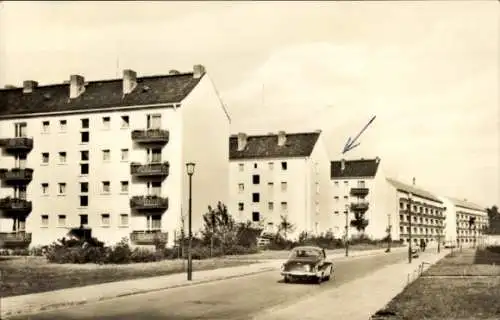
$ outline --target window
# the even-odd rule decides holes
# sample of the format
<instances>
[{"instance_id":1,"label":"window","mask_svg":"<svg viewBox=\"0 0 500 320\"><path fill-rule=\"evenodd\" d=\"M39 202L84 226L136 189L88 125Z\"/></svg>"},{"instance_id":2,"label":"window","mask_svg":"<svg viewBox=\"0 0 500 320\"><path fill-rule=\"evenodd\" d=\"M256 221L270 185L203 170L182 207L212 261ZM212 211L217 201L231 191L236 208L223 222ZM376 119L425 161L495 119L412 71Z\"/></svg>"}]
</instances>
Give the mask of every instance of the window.
<instances>
[{"instance_id":1,"label":"window","mask_svg":"<svg viewBox=\"0 0 500 320\"><path fill-rule=\"evenodd\" d=\"M348 196L347 195L343 197L345 198L343 199L348 200Z\"/></svg>"},{"instance_id":2,"label":"window","mask_svg":"<svg viewBox=\"0 0 500 320\"><path fill-rule=\"evenodd\" d=\"M105 130L109 130L110 128L110 117L103 117L102 120L103 127Z\"/></svg>"},{"instance_id":3,"label":"window","mask_svg":"<svg viewBox=\"0 0 500 320\"><path fill-rule=\"evenodd\" d=\"M273 202L269 202L268 205L268 209L269 211L273 211L274 209L274 203Z\"/></svg>"},{"instance_id":4,"label":"window","mask_svg":"<svg viewBox=\"0 0 500 320\"><path fill-rule=\"evenodd\" d=\"M239 191L240 193L244 191L244 184L243 183L239 183L238 186Z\"/></svg>"},{"instance_id":5,"label":"window","mask_svg":"<svg viewBox=\"0 0 500 320\"><path fill-rule=\"evenodd\" d=\"M102 192L105 193L110 193L110 181L102 181Z\"/></svg>"},{"instance_id":6,"label":"window","mask_svg":"<svg viewBox=\"0 0 500 320\"><path fill-rule=\"evenodd\" d=\"M161 149L157 148L153 149L148 149L147 152L147 158L149 163L160 163L161 161Z\"/></svg>"},{"instance_id":7,"label":"window","mask_svg":"<svg viewBox=\"0 0 500 320\"><path fill-rule=\"evenodd\" d=\"M151 224L150 229L155 230L161 229L161 215L154 215L149 217L151 217Z\"/></svg>"},{"instance_id":8,"label":"window","mask_svg":"<svg viewBox=\"0 0 500 320\"><path fill-rule=\"evenodd\" d=\"M121 192L124 193L128 193L129 189L129 182L127 181L121 181Z\"/></svg>"},{"instance_id":9,"label":"window","mask_svg":"<svg viewBox=\"0 0 500 320\"><path fill-rule=\"evenodd\" d=\"M65 226L66 224L66 215L58 215L58 226Z\"/></svg>"},{"instance_id":10,"label":"window","mask_svg":"<svg viewBox=\"0 0 500 320\"><path fill-rule=\"evenodd\" d=\"M58 191L59 195L63 195L66 194L66 183L59 183L58 186Z\"/></svg>"},{"instance_id":11,"label":"window","mask_svg":"<svg viewBox=\"0 0 500 320\"><path fill-rule=\"evenodd\" d=\"M120 225L123 226L128 226L129 222L129 216L126 214L121 214L120 217Z\"/></svg>"},{"instance_id":12,"label":"window","mask_svg":"<svg viewBox=\"0 0 500 320\"><path fill-rule=\"evenodd\" d=\"M20 199L26 200L27 193L27 189L26 186L17 186L19 187L14 187L14 193L15 197L19 198Z\"/></svg>"},{"instance_id":13,"label":"window","mask_svg":"<svg viewBox=\"0 0 500 320\"><path fill-rule=\"evenodd\" d=\"M274 163L273 162L269 162L268 165L269 170L273 170L274 168Z\"/></svg>"},{"instance_id":14,"label":"window","mask_svg":"<svg viewBox=\"0 0 500 320\"><path fill-rule=\"evenodd\" d=\"M41 183L41 188L43 196L44 195L48 195L49 191L49 183Z\"/></svg>"},{"instance_id":15,"label":"window","mask_svg":"<svg viewBox=\"0 0 500 320\"><path fill-rule=\"evenodd\" d=\"M287 182L281 182L281 191L285 192L286 190L287 192Z\"/></svg>"},{"instance_id":16,"label":"window","mask_svg":"<svg viewBox=\"0 0 500 320\"><path fill-rule=\"evenodd\" d=\"M81 175L87 175L89 172L89 164L85 163L81 164L80 163L80 167Z\"/></svg>"},{"instance_id":17,"label":"window","mask_svg":"<svg viewBox=\"0 0 500 320\"><path fill-rule=\"evenodd\" d=\"M365 181L362 180L357 182L358 186L358 188L365 188Z\"/></svg>"},{"instance_id":18,"label":"window","mask_svg":"<svg viewBox=\"0 0 500 320\"><path fill-rule=\"evenodd\" d=\"M240 211L244 211L244 203L240 202L239 204L238 202L238 210Z\"/></svg>"},{"instance_id":19,"label":"window","mask_svg":"<svg viewBox=\"0 0 500 320\"><path fill-rule=\"evenodd\" d=\"M255 222L259 222L260 220L260 213L258 212L252 212L252 221Z\"/></svg>"},{"instance_id":20,"label":"window","mask_svg":"<svg viewBox=\"0 0 500 320\"><path fill-rule=\"evenodd\" d=\"M253 193L252 196L252 200L255 204L256 203L260 202L260 194L258 193Z\"/></svg>"},{"instance_id":21,"label":"window","mask_svg":"<svg viewBox=\"0 0 500 320\"><path fill-rule=\"evenodd\" d=\"M41 225L46 227L47 225L48 227L49 221L49 216L47 215L42 215L41 218Z\"/></svg>"},{"instance_id":22,"label":"window","mask_svg":"<svg viewBox=\"0 0 500 320\"><path fill-rule=\"evenodd\" d=\"M86 195L81 195L80 198L80 207L87 207L88 205L88 196Z\"/></svg>"},{"instance_id":23,"label":"window","mask_svg":"<svg viewBox=\"0 0 500 320\"><path fill-rule=\"evenodd\" d=\"M48 152L44 152L43 154L42 152L42 163L44 164L48 164L49 162L49 154Z\"/></svg>"},{"instance_id":24,"label":"window","mask_svg":"<svg viewBox=\"0 0 500 320\"><path fill-rule=\"evenodd\" d=\"M161 115L159 114L150 114L152 115L147 115L147 129L160 129L161 127Z\"/></svg>"},{"instance_id":25,"label":"window","mask_svg":"<svg viewBox=\"0 0 500 320\"><path fill-rule=\"evenodd\" d=\"M237 166L239 166L239 170L240 172L244 171L244 165L245 164L241 163Z\"/></svg>"},{"instance_id":26,"label":"window","mask_svg":"<svg viewBox=\"0 0 500 320\"><path fill-rule=\"evenodd\" d=\"M83 227L87 227L88 225L88 216L87 214L84 214L80 215L80 226Z\"/></svg>"},{"instance_id":27,"label":"window","mask_svg":"<svg viewBox=\"0 0 500 320\"><path fill-rule=\"evenodd\" d=\"M63 132L67 131L67 120L60 120L59 123L59 128L61 132Z\"/></svg>"},{"instance_id":28,"label":"window","mask_svg":"<svg viewBox=\"0 0 500 320\"><path fill-rule=\"evenodd\" d=\"M404 209L404 203L402 202L400 202L400 209Z\"/></svg>"},{"instance_id":29,"label":"window","mask_svg":"<svg viewBox=\"0 0 500 320\"><path fill-rule=\"evenodd\" d=\"M271 193L273 192L274 184L273 182L268 182L268 192Z\"/></svg>"},{"instance_id":30,"label":"window","mask_svg":"<svg viewBox=\"0 0 500 320\"><path fill-rule=\"evenodd\" d=\"M81 143L88 143L89 141L89 132L87 131L83 131L85 132L81 132Z\"/></svg>"},{"instance_id":31,"label":"window","mask_svg":"<svg viewBox=\"0 0 500 320\"><path fill-rule=\"evenodd\" d=\"M282 212L286 212L288 208L287 202L281 202L281 210Z\"/></svg>"},{"instance_id":32,"label":"window","mask_svg":"<svg viewBox=\"0 0 500 320\"><path fill-rule=\"evenodd\" d=\"M256 163L254 163L254 169L257 169L258 168L258 164Z\"/></svg>"},{"instance_id":33,"label":"window","mask_svg":"<svg viewBox=\"0 0 500 320\"><path fill-rule=\"evenodd\" d=\"M337 203L339 201L339 197L337 196L334 197L334 198Z\"/></svg>"},{"instance_id":34,"label":"window","mask_svg":"<svg viewBox=\"0 0 500 320\"><path fill-rule=\"evenodd\" d=\"M50 122L48 121L43 121L42 124L42 132L45 133L49 133L50 131Z\"/></svg>"},{"instance_id":35,"label":"window","mask_svg":"<svg viewBox=\"0 0 500 320\"><path fill-rule=\"evenodd\" d=\"M88 129L89 127L89 119L87 118L83 118L85 119L81 119L81 128L84 129Z\"/></svg>"},{"instance_id":36,"label":"window","mask_svg":"<svg viewBox=\"0 0 500 320\"><path fill-rule=\"evenodd\" d=\"M317 181L315 185L316 187L316 194L319 194L320 192L320 186L318 182Z\"/></svg>"},{"instance_id":37,"label":"window","mask_svg":"<svg viewBox=\"0 0 500 320\"><path fill-rule=\"evenodd\" d=\"M129 150L127 149L121 149L121 161L128 161L129 157Z\"/></svg>"},{"instance_id":38,"label":"window","mask_svg":"<svg viewBox=\"0 0 500 320\"><path fill-rule=\"evenodd\" d=\"M15 164L16 168L26 169L26 164L27 158L26 154L22 154L18 155L15 155Z\"/></svg>"},{"instance_id":39,"label":"window","mask_svg":"<svg viewBox=\"0 0 500 320\"><path fill-rule=\"evenodd\" d=\"M62 163L66 163L67 159L67 156L66 152L59 152L59 162Z\"/></svg>"},{"instance_id":40,"label":"window","mask_svg":"<svg viewBox=\"0 0 500 320\"><path fill-rule=\"evenodd\" d=\"M334 214L339 214L339 211L334 211Z\"/></svg>"},{"instance_id":41,"label":"window","mask_svg":"<svg viewBox=\"0 0 500 320\"><path fill-rule=\"evenodd\" d=\"M339 182L338 181L334 181L334 184L337 188L339 186Z\"/></svg>"},{"instance_id":42,"label":"window","mask_svg":"<svg viewBox=\"0 0 500 320\"><path fill-rule=\"evenodd\" d=\"M345 187L346 186L350 185L349 184L349 183L346 179L344 182Z\"/></svg>"},{"instance_id":43,"label":"window","mask_svg":"<svg viewBox=\"0 0 500 320\"><path fill-rule=\"evenodd\" d=\"M255 184L260 184L260 176L258 175L253 175L252 180L254 185Z\"/></svg>"},{"instance_id":44,"label":"window","mask_svg":"<svg viewBox=\"0 0 500 320\"><path fill-rule=\"evenodd\" d=\"M287 162L281 162L281 166L282 170L287 170Z\"/></svg>"},{"instance_id":45,"label":"window","mask_svg":"<svg viewBox=\"0 0 500 320\"><path fill-rule=\"evenodd\" d=\"M89 151L80 151L81 155L81 161L89 161Z\"/></svg>"},{"instance_id":46,"label":"window","mask_svg":"<svg viewBox=\"0 0 500 320\"><path fill-rule=\"evenodd\" d=\"M110 161L110 151L109 149L105 149L103 150L102 151L102 157L103 161Z\"/></svg>"},{"instance_id":47,"label":"window","mask_svg":"<svg viewBox=\"0 0 500 320\"><path fill-rule=\"evenodd\" d=\"M109 226L110 224L110 214L106 213L107 214L101 214L101 222L102 226Z\"/></svg>"},{"instance_id":48,"label":"window","mask_svg":"<svg viewBox=\"0 0 500 320\"><path fill-rule=\"evenodd\" d=\"M26 122L22 122L20 123L16 123L14 124L15 128L15 136L16 138L23 137L27 137L27 124Z\"/></svg>"},{"instance_id":49,"label":"window","mask_svg":"<svg viewBox=\"0 0 500 320\"><path fill-rule=\"evenodd\" d=\"M121 116L121 128L129 128L129 116L127 115L123 115L125 116Z\"/></svg>"},{"instance_id":50,"label":"window","mask_svg":"<svg viewBox=\"0 0 500 320\"><path fill-rule=\"evenodd\" d=\"M89 183L87 182L80 182L80 192L83 193L88 193L89 189Z\"/></svg>"},{"instance_id":51,"label":"window","mask_svg":"<svg viewBox=\"0 0 500 320\"><path fill-rule=\"evenodd\" d=\"M151 195L156 196L160 196L161 194L161 182L157 181L152 181L154 182L148 182L147 185L148 194Z\"/></svg>"}]
</instances>

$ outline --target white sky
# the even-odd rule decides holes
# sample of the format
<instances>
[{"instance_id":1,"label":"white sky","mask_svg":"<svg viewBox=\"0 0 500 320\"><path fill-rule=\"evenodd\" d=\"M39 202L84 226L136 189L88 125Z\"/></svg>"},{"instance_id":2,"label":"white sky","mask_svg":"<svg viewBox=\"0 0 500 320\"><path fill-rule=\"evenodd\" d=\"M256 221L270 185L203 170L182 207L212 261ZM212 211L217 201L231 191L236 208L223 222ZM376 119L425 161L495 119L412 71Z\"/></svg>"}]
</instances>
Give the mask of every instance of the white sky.
<instances>
[{"instance_id":1,"label":"white sky","mask_svg":"<svg viewBox=\"0 0 500 320\"><path fill-rule=\"evenodd\" d=\"M380 156L389 175L408 183L415 176L418 185L437 193L468 199L485 206L500 205L500 147L499 64L500 48L499 1L329 2L227 2L0 2L0 85L10 84L21 85L23 80L31 79L43 84L63 82L73 73L83 74L87 80L115 78L126 68L135 69L139 75L164 74L173 69L188 71L197 63L204 64L219 89L233 119L232 132L266 132L282 130L295 131L323 129L330 157L337 160L349 135L354 136L373 115L378 117L360 138L361 145L346 154L347 158Z\"/></svg>"}]
</instances>

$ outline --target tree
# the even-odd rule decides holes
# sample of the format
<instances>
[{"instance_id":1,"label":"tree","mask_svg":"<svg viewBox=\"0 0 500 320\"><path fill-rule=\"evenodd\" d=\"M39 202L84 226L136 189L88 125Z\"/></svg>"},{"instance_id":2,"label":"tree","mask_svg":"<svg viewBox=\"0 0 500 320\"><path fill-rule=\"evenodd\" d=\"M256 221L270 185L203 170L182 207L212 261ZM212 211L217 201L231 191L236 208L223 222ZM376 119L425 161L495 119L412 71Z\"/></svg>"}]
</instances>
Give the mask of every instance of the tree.
<instances>
[{"instance_id":1,"label":"tree","mask_svg":"<svg viewBox=\"0 0 500 320\"><path fill-rule=\"evenodd\" d=\"M496 234L500 234L500 212L498 211L498 207L494 204L491 208L487 208L486 210L488 215L489 224L488 233Z\"/></svg>"},{"instance_id":2,"label":"tree","mask_svg":"<svg viewBox=\"0 0 500 320\"><path fill-rule=\"evenodd\" d=\"M349 222L352 227L355 227L357 231L362 232L364 232L369 222L367 219L364 219L364 213L359 212L355 212L354 214L355 218Z\"/></svg>"},{"instance_id":3,"label":"tree","mask_svg":"<svg viewBox=\"0 0 500 320\"><path fill-rule=\"evenodd\" d=\"M237 230L237 226L232 216L228 213L227 206L220 202L219 201L215 209L208 205L208 212L203 215L204 226L202 233L203 237L206 242L210 241L211 244L219 244L222 248L223 253L225 248L235 242Z\"/></svg>"},{"instance_id":4,"label":"tree","mask_svg":"<svg viewBox=\"0 0 500 320\"><path fill-rule=\"evenodd\" d=\"M281 220L278 226L278 230L277 235L278 236L282 235L285 240L287 240L287 235L289 232L293 232L295 229L294 223L293 225L285 214L285 216L282 215L280 216Z\"/></svg>"}]
</instances>

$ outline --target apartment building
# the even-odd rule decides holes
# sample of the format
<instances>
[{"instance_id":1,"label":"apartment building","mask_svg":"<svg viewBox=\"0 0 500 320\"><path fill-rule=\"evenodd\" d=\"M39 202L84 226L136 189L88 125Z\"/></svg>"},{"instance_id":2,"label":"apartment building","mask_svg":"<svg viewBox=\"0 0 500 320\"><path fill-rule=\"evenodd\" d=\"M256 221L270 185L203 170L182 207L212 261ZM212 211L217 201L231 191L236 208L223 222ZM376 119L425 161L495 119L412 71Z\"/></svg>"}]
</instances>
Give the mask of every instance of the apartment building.
<instances>
[{"instance_id":1,"label":"apartment building","mask_svg":"<svg viewBox=\"0 0 500 320\"><path fill-rule=\"evenodd\" d=\"M440 241L442 242L445 238L444 232L445 228L445 212L446 208L442 200L432 193L416 186L414 178L413 184L409 185L391 178L387 178L389 187L387 191L388 201L391 205L387 210L395 215L396 219L396 233L394 239L404 240L405 244L409 242L410 234L414 244L419 244L422 239L431 245L435 245Z\"/></svg>"},{"instance_id":2,"label":"apartment building","mask_svg":"<svg viewBox=\"0 0 500 320\"><path fill-rule=\"evenodd\" d=\"M330 188L328 175L329 167L329 158L321 137L321 131L300 133L288 133L281 131L276 134L258 135L247 136L244 132L231 136L229 140L230 166L230 200L229 209L231 214L239 221L250 221L262 227L265 232L273 233L277 231L283 216L294 225L295 229L286 236L291 239L296 237L302 232L319 233L324 232L331 227L329 217L331 210Z\"/></svg>"},{"instance_id":3,"label":"apartment building","mask_svg":"<svg viewBox=\"0 0 500 320\"><path fill-rule=\"evenodd\" d=\"M122 79L96 81L86 81L82 75L71 75L70 81L62 84L40 86L34 81L25 81L22 88L0 89L0 180L0 243L5 246L45 245L70 233L82 236L93 236L110 245L127 236L133 245L152 245L158 239L172 243L181 226L181 216L186 216L188 209L188 179L185 163L193 161L196 165L193 180L193 228L200 228L206 206L228 201L228 162L227 137L229 133L229 118L203 65L195 65L192 72L182 73L173 70L167 75L140 77L132 70L124 70Z\"/></svg>"},{"instance_id":4,"label":"apartment building","mask_svg":"<svg viewBox=\"0 0 500 320\"><path fill-rule=\"evenodd\" d=\"M440 197L446 206L446 218L445 239L447 246L472 246L483 241L484 237L484 232L488 225L488 216L485 208L482 207L463 198L463 200L451 197Z\"/></svg>"},{"instance_id":5,"label":"apartment building","mask_svg":"<svg viewBox=\"0 0 500 320\"><path fill-rule=\"evenodd\" d=\"M330 176L332 185L333 195L333 214L331 217L334 235L339 238L345 237L347 229L349 237L361 234L361 233L374 239L382 239L388 235L388 226L393 224L395 221L390 211L386 210L387 206L387 200L385 196L386 184L386 178L382 168L380 158L377 157L373 159L357 159L349 160L343 159L331 162L331 172ZM356 217L365 219L368 223L363 231L352 224Z\"/></svg>"}]
</instances>

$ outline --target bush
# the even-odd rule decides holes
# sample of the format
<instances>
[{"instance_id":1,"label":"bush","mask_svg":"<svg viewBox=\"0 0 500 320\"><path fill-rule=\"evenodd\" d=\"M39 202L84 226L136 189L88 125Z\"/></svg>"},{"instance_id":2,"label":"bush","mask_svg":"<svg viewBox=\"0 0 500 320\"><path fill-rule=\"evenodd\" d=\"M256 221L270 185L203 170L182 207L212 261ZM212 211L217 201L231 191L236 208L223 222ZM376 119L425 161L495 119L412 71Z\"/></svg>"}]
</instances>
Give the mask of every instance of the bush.
<instances>
[{"instance_id":1,"label":"bush","mask_svg":"<svg viewBox=\"0 0 500 320\"><path fill-rule=\"evenodd\" d=\"M140 262L152 262L161 260L163 257L162 251L158 251L154 252L148 249L136 248L131 252L130 257L130 261L133 262L139 263Z\"/></svg>"},{"instance_id":2,"label":"bush","mask_svg":"<svg viewBox=\"0 0 500 320\"><path fill-rule=\"evenodd\" d=\"M500 246L487 246L486 249L487 250L491 252L500 254Z\"/></svg>"}]
</instances>

